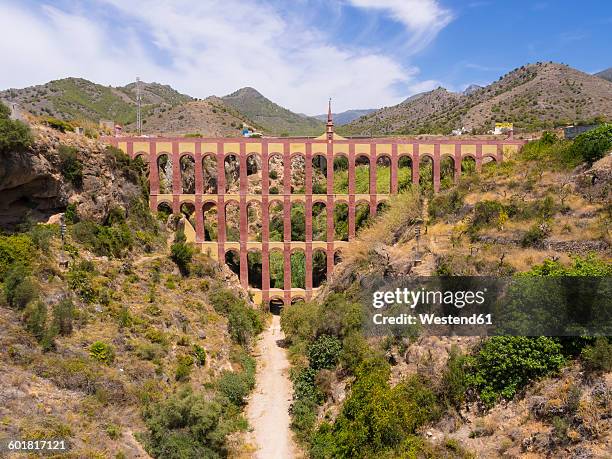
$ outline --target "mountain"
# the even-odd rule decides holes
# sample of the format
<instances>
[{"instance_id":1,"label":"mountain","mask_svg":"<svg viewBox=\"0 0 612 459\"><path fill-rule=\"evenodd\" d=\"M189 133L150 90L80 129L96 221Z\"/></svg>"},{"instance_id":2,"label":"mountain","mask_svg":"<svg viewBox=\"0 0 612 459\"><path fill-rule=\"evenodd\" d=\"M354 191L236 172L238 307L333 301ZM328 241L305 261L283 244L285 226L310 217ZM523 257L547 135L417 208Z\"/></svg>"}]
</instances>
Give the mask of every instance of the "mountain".
<instances>
[{"instance_id":1,"label":"mountain","mask_svg":"<svg viewBox=\"0 0 612 459\"><path fill-rule=\"evenodd\" d=\"M347 135L415 134L428 133L449 134L452 129L463 127L476 133L484 133L492 129L495 121L512 121L517 131L533 131L581 121L591 121L595 118L612 118L612 83L600 78L557 63L537 63L523 66L513 70L488 86L466 93L454 93L441 88L410 98L395 106L381 109L341 127L339 133Z\"/></svg>"},{"instance_id":2,"label":"mountain","mask_svg":"<svg viewBox=\"0 0 612 459\"><path fill-rule=\"evenodd\" d=\"M335 125L339 126L347 124L363 116L376 111L376 109L353 109L338 113L333 113L333 118ZM327 118L327 114L322 114L313 117L326 123Z\"/></svg>"},{"instance_id":3,"label":"mountain","mask_svg":"<svg viewBox=\"0 0 612 459\"><path fill-rule=\"evenodd\" d=\"M462 94L467 95L468 95L475 92L483 87L475 84L471 84L464 90Z\"/></svg>"},{"instance_id":4,"label":"mountain","mask_svg":"<svg viewBox=\"0 0 612 459\"><path fill-rule=\"evenodd\" d=\"M15 102L23 109L35 115L50 116L66 120L83 120L97 122L102 119L113 120L122 124L127 124L136 120L136 84L132 83L122 87L103 86L80 78L67 78L49 82L45 84L18 89L10 89L0 92L0 100ZM163 108L167 109L193 99L178 92L169 86L156 83L149 83L141 82L143 110L143 118Z\"/></svg>"},{"instance_id":5,"label":"mountain","mask_svg":"<svg viewBox=\"0 0 612 459\"><path fill-rule=\"evenodd\" d=\"M190 134L198 134L209 137L240 137L243 123L259 131L267 131L260 126L246 117L235 109L227 105L222 99L213 96L206 99L186 102L167 109L161 108L154 114L143 120L143 133L148 134L161 134L179 136ZM134 125L128 125L127 130L134 129Z\"/></svg>"},{"instance_id":6,"label":"mountain","mask_svg":"<svg viewBox=\"0 0 612 459\"><path fill-rule=\"evenodd\" d=\"M250 87L245 87L231 94L225 96L221 98L224 102L263 127L263 129L274 135L288 136L295 135L318 135L324 132L324 124L319 120L292 112L269 100L256 90Z\"/></svg>"},{"instance_id":7,"label":"mountain","mask_svg":"<svg viewBox=\"0 0 612 459\"><path fill-rule=\"evenodd\" d=\"M593 75L596 76L612 82L612 67L602 71L595 74Z\"/></svg>"}]
</instances>

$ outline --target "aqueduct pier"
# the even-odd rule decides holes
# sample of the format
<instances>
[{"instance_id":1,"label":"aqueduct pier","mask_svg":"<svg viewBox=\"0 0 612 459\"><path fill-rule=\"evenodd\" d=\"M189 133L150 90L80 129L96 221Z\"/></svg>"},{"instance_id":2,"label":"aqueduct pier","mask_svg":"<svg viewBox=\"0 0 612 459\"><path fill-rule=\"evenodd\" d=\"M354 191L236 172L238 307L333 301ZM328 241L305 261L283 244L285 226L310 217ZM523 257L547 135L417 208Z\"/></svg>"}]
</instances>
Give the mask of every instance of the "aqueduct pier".
<instances>
[{"instance_id":1,"label":"aqueduct pier","mask_svg":"<svg viewBox=\"0 0 612 459\"><path fill-rule=\"evenodd\" d=\"M318 287L313 281L313 257L318 253L325 261L326 279L333 273L335 261L356 235L356 207L365 203L371 215L375 215L379 206L403 187L398 178L403 163L411 166L407 175L413 184L419 184L423 161L429 162L433 191L440 191L442 161L452 165L453 180L457 182L462 172L462 163L468 159L474 162L476 171L480 171L484 162L500 162L522 146L525 141L509 139L463 139L458 137L414 139L374 138L362 139L345 139L333 133L333 124L329 120L327 133L317 138L177 138L109 137L104 140L127 153L132 158L140 157L149 164L150 206L154 212L164 205L178 215L183 205L190 205L195 212L193 233L188 235L199 248L222 263L231 251L239 257L239 277L243 288L249 288L248 256L252 251L261 254L261 275L260 288L250 288L256 302L280 300L286 305L297 299L311 299ZM291 240L291 209L297 202L305 207L305 240ZM305 281L302 289L292 287L291 258L296 251L305 255ZM348 240L335 240L334 212L340 204L348 207ZM282 254L284 275L281 287L270 288L270 255L275 252ZM261 208L261 234L258 240L250 240L248 228L248 207L255 204ZM334 183L334 161L341 157L348 167L348 187L340 193ZM271 209L273 205L282 206L282 240L270 238ZM238 241L229 241L226 210L230 204L239 208L239 221L231 223L239 233ZM313 206L323 208L325 222L324 237L313 238ZM356 168L366 162L369 166L369 185L367 191L356 189ZM298 158L304 166L304 188L296 192L292 179L295 174L291 165ZM195 186L184 189L182 162L186 159L195 167ZM261 183L255 191L249 185L249 166L253 161L261 166ZM388 189L382 190L377 185L377 166L383 162L390 173ZM216 209L216 239L205 229L205 214L211 209ZM279 186L272 186L271 162L273 158L281 164L282 176ZM228 159L237 163L236 187L229 186ZM160 184L160 177L164 174L159 165L169 161L173 166L165 184ZM331 165L320 169L325 182L323 188L314 186L317 165ZM211 164L216 173L216 179L204 177Z\"/></svg>"}]
</instances>

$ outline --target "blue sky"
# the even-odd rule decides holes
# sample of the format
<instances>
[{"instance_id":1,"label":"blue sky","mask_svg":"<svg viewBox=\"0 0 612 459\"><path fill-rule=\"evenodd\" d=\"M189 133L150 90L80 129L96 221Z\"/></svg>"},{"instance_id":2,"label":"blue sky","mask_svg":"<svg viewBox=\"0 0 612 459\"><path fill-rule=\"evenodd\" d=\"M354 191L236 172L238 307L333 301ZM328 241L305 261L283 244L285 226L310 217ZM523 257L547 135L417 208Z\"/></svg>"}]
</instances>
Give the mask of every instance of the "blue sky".
<instances>
[{"instance_id":1,"label":"blue sky","mask_svg":"<svg viewBox=\"0 0 612 459\"><path fill-rule=\"evenodd\" d=\"M22 87L68 76L80 76L102 84L123 85L139 76L144 80L166 83L193 96L223 95L245 86L253 86L269 98L297 112L312 114L324 112L327 98L332 96L335 111L394 105L412 94L442 86L457 92L472 83L487 84L508 71L529 62L554 60L590 73L612 66L612 0L565 1L423 0L81 0L0 0L0 28L7 39L0 40L0 57L5 66L0 75L0 88Z\"/></svg>"}]
</instances>

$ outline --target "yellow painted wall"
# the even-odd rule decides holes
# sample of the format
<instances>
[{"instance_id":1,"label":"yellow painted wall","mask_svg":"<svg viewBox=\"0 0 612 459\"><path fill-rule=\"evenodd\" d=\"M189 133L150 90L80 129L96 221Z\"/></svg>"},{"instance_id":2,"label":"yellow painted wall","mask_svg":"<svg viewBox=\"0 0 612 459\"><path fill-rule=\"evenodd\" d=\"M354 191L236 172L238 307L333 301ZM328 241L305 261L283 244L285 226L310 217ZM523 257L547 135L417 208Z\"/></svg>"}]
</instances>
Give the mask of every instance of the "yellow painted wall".
<instances>
[{"instance_id":1,"label":"yellow painted wall","mask_svg":"<svg viewBox=\"0 0 612 459\"><path fill-rule=\"evenodd\" d=\"M488 145L486 144L482 146L482 151L483 155L485 154L489 154L496 155L497 151L497 146L495 145Z\"/></svg>"},{"instance_id":2,"label":"yellow painted wall","mask_svg":"<svg viewBox=\"0 0 612 459\"><path fill-rule=\"evenodd\" d=\"M313 143L312 146L312 151L313 155L317 154L321 154L326 155L327 151L327 146L326 144L318 143Z\"/></svg>"},{"instance_id":3,"label":"yellow painted wall","mask_svg":"<svg viewBox=\"0 0 612 459\"><path fill-rule=\"evenodd\" d=\"M440 154L443 155L453 155L454 157L455 149L455 145L453 144L441 144L440 147Z\"/></svg>"},{"instance_id":4,"label":"yellow painted wall","mask_svg":"<svg viewBox=\"0 0 612 459\"><path fill-rule=\"evenodd\" d=\"M224 150L224 154L227 154L232 153L238 155L240 154L240 147L239 143L225 143L223 146Z\"/></svg>"},{"instance_id":5,"label":"yellow painted wall","mask_svg":"<svg viewBox=\"0 0 612 459\"><path fill-rule=\"evenodd\" d=\"M169 142L157 142L156 145L157 150L157 154L164 153L171 154L172 152L172 144Z\"/></svg>"},{"instance_id":6,"label":"yellow painted wall","mask_svg":"<svg viewBox=\"0 0 612 459\"><path fill-rule=\"evenodd\" d=\"M413 144L398 144L398 153L399 155L408 153L408 154L412 155L413 153Z\"/></svg>"},{"instance_id":7,"label":"yellow painted wall","mask_svg":"<svg viewBox=\"0 0 612 459\"><path fill-rule=\"evenodd\" d=\"M147 155L150 151L149 146L149 142L134 142L133 150L134 154L141 152L147 153Z\"/></svg>"},{"instance_id":8,"label":"yellow painted wall","mask_svg":"<svg viewBox=\"0 0 612 459\"><path fill-rule=\"evenodd\" d=\"M432 144L421 144L419 147L419 154L428 154L433 155L434 153L434 145Z\"/></svg>"},{"instance_id":9,"label":"yellow painted wall","mask_svg":"<svg viewBox=\"0 0 612 459\"><path fill-rule=\"evenodd\" d=\"M290 145L289 143L289 148L290 154L299 153L305 154L305 144L303 143L291 143Z\"/></svg>"},{"instance_id":10,"label":"yellow painted wall","mask_svg":"<svg viewBox=\"0 0 612 459\"><path fill-rule=\"evenodd\" d=\"M343 153L348 155L349 149L349 145L347 144L334 144L333 146L333 150L334 154L336 154Z\"/></svg>"},{"instance_id":11,"label":"yellow painted wall","mask_svg":"<svg viewBox=\"0 0 612 459\"><path fill-rule=\"evenodd\" d=\"M280 143L270 143L268 146L268 152L269 154L278 153L282 154L283 152L283 145Z\"/></svg>"},{"instance_id":12,"label":"yellow painted wall","mask_svg":"<svg viewBox=\"0 0 612 459\"><path fill-rule=\"evenodd\" d=\"M377 155L384 154L390 155L391 153L391 145L389 144L376 144L376 153Z\"/></svg>"},{"instance_id":13,"label":"yellow painted wall","mask_svg":"<svg viewBox=\"0 0 612 459\"><path fill-rule=\"evenodd\" d=\"M369 156L370 150L370 145L368 144L356 144L355 147L355 154L368 154Z\"/></svg>"},{"instance_id":14,"label":"yellow painted wall","mask_svg":"<svg viewBox=\"0 0 612 459\"><path fill-rule=\"evenodd\" d=\"M127 153L127 142L118 142L118 148Z\"/></svg>"},{"instance_id":15,"label":"yellow painted wall","mask_svg":"<svg viewBox=\"0 0 612 459\"><path fill-rule=\"evenodd\" d=\"M476 153L476 145L462 145L461 148L461 153L462 155L467 154L471 154L475 155Z\"/></svg>"},{"instance_id":16,"label":"yellow painted wall","mask_svg":"<svg viewBox=\"0 0 612 459\"><path fill-rule=\"evenodd\" d=\"M217 152L217 143L203 143L201 146L201 151L203 154L210 153L216 154Z\"/></svg>"},{"instance_id":17,"label":"yellow painted wall","mask_svg":"<svg viewBox=\"0 0 612 459\"><path fill-rule=\"evenodd\" d=\"M180 154L185 153L190 153L194 154L195 152L195 143L189 142L179 142L179 146L178 146Z\"/></svg>"},{"instance_id":18,"label":"yellow painted wall","mask_svg":"<svg viewBox=\"0 0 612 459\"><path fill-rule=\"evenodd\" d=\"M249 154L254 153L261 154L262 150L262 144L260 143L247 143L246 146L246 153Z\"/></svg>"}]
</instances>

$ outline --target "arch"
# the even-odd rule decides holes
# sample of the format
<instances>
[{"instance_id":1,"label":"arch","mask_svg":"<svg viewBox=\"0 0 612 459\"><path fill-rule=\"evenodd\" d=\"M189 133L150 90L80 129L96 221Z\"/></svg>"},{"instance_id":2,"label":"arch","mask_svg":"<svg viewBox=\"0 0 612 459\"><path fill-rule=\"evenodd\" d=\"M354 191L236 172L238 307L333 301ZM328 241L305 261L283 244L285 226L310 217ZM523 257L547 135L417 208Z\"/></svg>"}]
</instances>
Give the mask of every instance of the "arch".
<instances>
[{"instance_id":1,"label":"arch","mask_svg":"<svg viewBox=\"0 0 612 459\"><path fill-rule=\"evenodd\" d=\"M377 203L377 216L383 214L381 213L385 213L390 207L388 200L383 200Z\"/></svg>"},{"instance_id":2,"label":"arch","mask_svg":"<svg viewBox=\"0 0 612 459\"><path fill-rule=\"evenodd\" d=\"M296 154L291 157L290 172L291 170L291 194L305 194L305 157L301 154Z\"/></svg>"},{"instance_id":3,"label":"arch","mask_svg":"<svg viewBox=\"0 0 612 459\"><path fill-rule=\"evenodd\" d=\"M434 159L431 155L427 154L422 154L419 159L419 187L424 191L433 191L433 185L434 177L433 173L434 165Z\"/></svg>"},{"instance_id":4,"label":"arch","mask_svg":"<svg viewBox=\"0 0 612 459\"><path fill-rule=\"evenodd\" d=\"M173 193L173 168L172 161L170 155L166 153L163 153L158 156L157 161L158 172L159 182L159 194L169 194Z\"/></svg>"},{"instance_id":5,"label":"arch","mask_svg":"<svg viewBox=\"0 0 612 459\"><path fill-rule=\"evenodd\" d=\"M301 295L294 295L291 299L291 305L296 305L299 303L304 303L305 301L305 297Z\"/></svg>"},{"instance_id":6,"label":"arch","mask_svg":"<svg viewBox=\"0 0 612 459\"><path fill-rule=\"evenodd\" d=\"M334 256L333 262L334 266L342 262L343 260L343 253L342 249L338 249L334 251L334 253L333 258Z\"/></svg>"},{"instance_id":7,"label":"arch","mask_svg":"<svg viewBox=\"0 0 612 459\"><path fill-rule=\"evenodd\" d=\"M312 159L312 181L313 185L312 190L313 194L327 194L327 160L325 156L320 154L315 154Z\"/></svg>"},{"instance_id":8,"label":"arch","mask_svg":"<svg viewBox=\"0 0 612 459\"><path fill-rule=\"evenodd\" d=\"M487 155L483 155L482 160L482 171L485 172L489 170L497 165L497 159L494 155L488 154Z\"/></svg>"},{"instance_id":9,"label":"arch","mask_svg":"<svg viewBox=\"0 0 612 459\"><path fill-rule=\"evenodd\" d=\"M202 159L202 168L203 190L203 194L217 194L218 192L217 185L218 181L217 172L217 162L215 156L211 154L205 154Z\"/></svg>"},{"instance_id":10,"label":"arch","mask_svg":"<svg viewBox=\"0 0 612 459\"><path fill-rule=\"evenodd\" d=\"M333 187L334 193L339 194L348 194L349 190L349 161L347 156L343 154L338 154L334 156L333 165Z\"/></svg>"},{"instance_id":11,"label":"arch","mask_svg":"<svg viewBox=\"0 0 612 459\"><path fill-rule=\"evenodd\" d=\"M358 194L366 194L370 193L370 161L369 157L363 154L361 154L355 157L355 192Z\"/></svg>"},{"instance_id":12,"label":"arch","mask_svg":"<svg viewBox=\"0 0 612 459\"><path fill-rule=\"evenodd\" d=\"M145 152L139 151L134 156L132 161L132 165L136 168L141 176L145 178L145 185L147 194L150 194L150 175L149 158L149 154Z\"/></svg>"},{"instance_id":13,"label":"arch","mask_svg":"<svg viewBox=\"0 0 612 459\"><path fill-rule=\"evenodd\" d=\"M398 161L398 191L401 192L409 189L413 183L412 181L413 161L411 155L401 155Z\"/></svg>"},{"instance_id":14,"label":"arch","mask_svg":"<svg viewBox=\"0 0 612 459\"><path fill-rule=\"evenodd\" d=\"M169 217L173 214L172 206L167 202L166 201L162 201L157 204L156 212L157 210L157 218L163 222L167 222Z\"/></svg>"},{"instance_id":15,"label":"arch","mask_svg":"<svg viewBox=\"0 0 612 459\"><path fill-rule=\"evenodd\" d=\"M262 194L262 161L260 155L256 153L252 153L247 156L246 161L246 168L248 187L248 194Z\"/></svg>"},{"instance_id":16,"label":"arch","mask_svg":"<svg viewBox=\"0 0 612 459\"><path fill-rule=\"evenodd\" d=\"M225 217L226 237L226 241L233 242L238 242L240 239L240 208L238 202L232 200L225 203Z\"/></svg>"},{"instance_id":17,"label":"arch","mask_svg":"<svg viewBox=\"0 0 612 459\"><path fill-rule=\"evenodd\" d=\"M355 205L355 230L358 231L363 227L366 226L369 221L370 215L370 205L368 201L360 200Z\"/></svg>"},{"instance_id":18,"label":"arch","mask_svg":"<svg viewBox=\"0 0 612 459\"><path fill-rule=\"evenodd\" d=\"M238 251L234 249L228 249L225 253L225 263L233 273L240 277L240 255Z\"/></svg>"},{"instance_id":19,"label":"arch","mask_svg":"<svg viewBox=\"0 0 612 459\"><path fill-rule=\"evenodd\" d=\"M284 307L284 299L276 295L269 299L268 306L270 313L274 315L280 315Z\"/></svg>"},{"instance_id":20,"label":"arch","mask_svg":"<svg viewBox=\"0 0 612 459\"><path fill-rule=\"evenodd\" d=\"M284 207L282 202L274 201L269 204L268 208L269 210L269 242L282 242L284 239Z\"/></svg>"},{"instance_id":21,"label":"arch","mask_svg":"<svg viewBox=\"0 0 612 459\"><path fill-rule=\"evenodd\" d=\"M335 203L333 214L334 226L334 239L342 241L348 241L348 217L349 211L347 202L340 201Z\"/></svg>"},{"instance_id":22,"label":"arch","mask_svg":"<svg viewBox=\"0 0 612 459\"><path fill-rule=\"evenodd\" d=\"M283 252L279 249L273 249L269 251L269 282L270 288L275 288L284 289L284 256Z\"/></svg>"},{"instance_id":23,"label":"arch","mask_svg":"<svg viewBox=\"0 0 612 459\"><path fill-rule=\"evenodd\" d=\"M203 212L204 240L207 241L218 241L218 224L217 207L215 203L210 201L204 203L202 207Z\"/></svg>"},{"instance_id":24,"label":"arch","mask_svg":"<svg viewBox=\"0 0 612 459\"><path fill-rule=\"evenodd\" d=\"M312 284L313 288L317 288L321 286L321 284L327 280L327 255L324 249L315 249L312 253Z\"/></svg>"},{"instance_id":25,"label":"arch","mask_svg":"<svg viewBox=\"0 0 612 459\"><path fill-rule=\"evenodd\" d=\"M268 160L269 174L269 194L282 194L284 186L284 168L282 155L276 153L271 155Z\"/></svg>"},{"instance_id":26,"label":"arch","mask_svg":"<svg viewBox=\"0 0 612 459\"><path fill-rule=\"evenodd\" d=\"M262 242L262 211L261 202L253 200L247 203L247 217L248 237L248 241L253 241Z\"/></svg>"},{"instance_id":27,"label":"arch","mask_svg":"<svg viewBox=\"0 0 612 459\"><path fill-rule=\"evenodd\" d=\"M461 161L461 174L464 175L470 175L476 172L476 160L474 156L469 154L467 155L463 155Z\"/></svg>"},{"instance_id":28,"label":"arch","mask_svg":"<svg viewBox=\"0 0 612 459\"><path fill-rule=\"evenodd\" d=\"M391 157L387 155L381 155L377 158L376 165L376 174L377 188L376 193L389 194L391 190Z\"/></svg>"},{"instance_id":29,"label":"arch","mask_svg":"<svg viewBox=\"0 0 612 459\"><path fill-rule=\"evenodd\" d=\"M258 289L262 289L262 254L260 250L249 250L247 253L248 279L248 283L250 287Z\"/></svg>"},{"instance_id":30,"label":"arch","mask_svg":"<svg viewBox=\"0 0 612 459\"><path fill-rule=\"evenodd\" d=\"M185 154L180 157L179 164L180 164L181 184L181 194L195 194L195 161L193 157L189 154Z\"/></svg>"},{"instance_id":31,"label":"arch","mask_svg":"<svg viewBox=\"0 0 612 459\"><path fill-rule=\"evenodd\" d=\"M453 156L447 155L441 156L440 165L440 189L443 190L447 189L453 186L455 177L455 160Z\"/></svg>"},{"instance_id":32,"label":"arch","mask_svg":"<svg viewBox=\"0 0 612 459\"><path fill-rule=\"evenodd\" d=\"M237 156L233 154L227 154L224 160L225 180L226 180L225 193L238 193L240 184L240 164Z\"/></svg>"},{"instance_id":33,"label":"arch","mask_svg":"<svg viewBox=\"0 0 612 459\"><path fill-rule=\"evenodd\" d=\"M293 202L291 205L291 241L305 241L305 207L304 202Z\"/></svg>"},{"instance_id":34,"label":"arch","mask_svg":"<svg viewBox=\"0 0 612 459\"><path fill-rule=\"evenodd\" d=\"M183 202L180 206L180 212L183 217L187 220L188 220L192 227L195 229L196 225L195 216L195 205L191 202Z\"/></svg>"},{"instance_id":35,"label":"arch","mask_svg":"<svg viewBox=\"0 0 612 459\"><path fill-rule=\"evenodd\" d=\"M305 254L303 250L299 249L295 249L290 253L291 273L291 288L299 288L304 289L305 287L306 267L305 264Z\"/></svg>"},{"instance_id":36,"label":"arch","mask_svg":"<svg viewBox=\"0 0 612 459\"><path fill-rule=\"evenodd\" d=\"M327 207L325 203L320 201L315 201L312 206L312 241L327 241Z\"/></svg>"}]
</instances>

